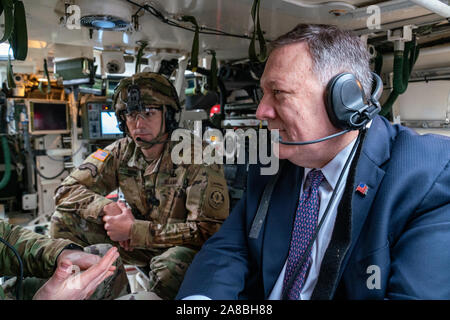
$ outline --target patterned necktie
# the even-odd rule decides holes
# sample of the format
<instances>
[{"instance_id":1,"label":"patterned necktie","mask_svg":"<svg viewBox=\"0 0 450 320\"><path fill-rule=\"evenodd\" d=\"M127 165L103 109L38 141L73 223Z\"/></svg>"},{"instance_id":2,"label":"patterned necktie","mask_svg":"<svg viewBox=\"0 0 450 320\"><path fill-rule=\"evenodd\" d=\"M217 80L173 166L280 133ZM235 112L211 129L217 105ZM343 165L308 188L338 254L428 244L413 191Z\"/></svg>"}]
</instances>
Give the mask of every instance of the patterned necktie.
<instances>
[{"instance_id":1,"label":"patterned necktie","mask_svg":"<svg viewBox=\"0 0 450 320\"><path fill-rule=\"evenodd\" d=\"M306 274L311 263L311 252L307 253L308 257L303 264L295 280L290 288L286 287L290 280L294 275L295 269L306 250L310 241L313 236L318 220L320 200L319 193L319 187L325 177L320 170L312 170L307 177L307 181L309 178L309 187L304 190L300 197L295 219L285 274L283 284L283 291L288 290L285 295L290 300L299 300L301 290L305 282Z\"/></svg>"}]
</instances>

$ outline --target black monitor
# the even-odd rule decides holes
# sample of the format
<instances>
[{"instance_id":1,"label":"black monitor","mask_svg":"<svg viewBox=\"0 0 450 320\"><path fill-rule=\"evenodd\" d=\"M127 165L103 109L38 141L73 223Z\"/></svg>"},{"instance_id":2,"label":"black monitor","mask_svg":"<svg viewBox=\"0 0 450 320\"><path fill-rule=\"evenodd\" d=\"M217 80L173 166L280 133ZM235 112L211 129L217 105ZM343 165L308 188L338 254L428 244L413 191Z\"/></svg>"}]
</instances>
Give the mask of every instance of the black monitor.
<instances>
[{"instance_id":1,"label":"black monitor","mask_svg":"<svg viewBox=\"0 0 450 320\"><path fill-rule=\"evenodd\" d=\"M52 100L32 99L27 101L29 118L29 132L35 135L50 134L70 133L69 110L68 105L66 101Z\"/></svg>"}]
</instances>

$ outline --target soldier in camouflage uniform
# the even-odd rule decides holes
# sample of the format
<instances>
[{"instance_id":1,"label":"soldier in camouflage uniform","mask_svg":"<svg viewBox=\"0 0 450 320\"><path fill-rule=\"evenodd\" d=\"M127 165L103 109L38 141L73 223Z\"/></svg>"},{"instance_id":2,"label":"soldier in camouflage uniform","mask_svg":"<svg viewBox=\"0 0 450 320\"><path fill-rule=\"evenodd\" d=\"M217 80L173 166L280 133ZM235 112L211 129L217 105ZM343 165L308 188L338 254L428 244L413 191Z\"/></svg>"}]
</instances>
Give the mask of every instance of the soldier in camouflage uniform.
<instances>
[{"instance_id":1,"label":"soldier in camouflage uniform","mask_svg":"<svg viewBox=\"0 0 450 320\"><path fill-rule=\"evenodd\" d=\"M92 154L69 176L65 179L55 193L56 211L52 216L51 235L55 238L66 238L83 245L105 242L118 246L120 254L125 263L147 267L150 281L150 290L163 299L173 299L194 256L206 240L217 231L229 213L228 191L222 167L218 165L186 164L175 165L171 159L171 150L176 143L169 140L171 132L178 127L174 114L181 110L176 91L168 79L156 73L144 72L122 80L116 89L113 98L113 104L121 129L126 132L127 136ZM109 212L112 201L104 197L120 186L128 206L118 203L120 210L113 213Z\"/></svg>"},{"instance_id":2,"label":"soldier in camouflage uniform","mask_svg":"<svg viewBox=\"0 0 450 320\"><path fill-rule=\"evenodd\" d=\"M21 285L20 298L26 300L30 300L34 297L36 292L41 288L54 273L59 260L68 259L75 265L77 261L89 265L93 262L92 258L85 254L74 254L73 250L84 250L71 241L62 239L52 239L19 226L12 225L0 219L0 238L15 249L22 261L23 265L23 274L25 278ZM119 257L115 262L116 269L112 277L106 278L97 288L90 298L93 299L114 299L130 292L126 273ZM4 242L0 242L0 276L19 276L19 262L12 249L7 246ZM11 300L16 299L16 292L17 278L13 277L6 281L0 288L0 300L6 299ZM101 256L105 255L111 245L107 244L99 244L84 248L85 252ZM53 293L53 295L58 295L60 291ZM63 250L65 254L62 255Z\"/></svg>"}]
</instances>

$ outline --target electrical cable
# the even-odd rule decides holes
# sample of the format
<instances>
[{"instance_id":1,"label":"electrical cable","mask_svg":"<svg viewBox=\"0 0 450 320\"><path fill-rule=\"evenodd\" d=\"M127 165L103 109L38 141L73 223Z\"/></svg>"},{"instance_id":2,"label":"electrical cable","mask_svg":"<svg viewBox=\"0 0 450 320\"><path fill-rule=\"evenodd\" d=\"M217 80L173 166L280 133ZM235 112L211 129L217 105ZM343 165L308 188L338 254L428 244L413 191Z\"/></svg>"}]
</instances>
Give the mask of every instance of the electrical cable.
<instances>
[{"instance_id":1,"label":"electrical cable","mask_svg":"<svg viewBox=\"0 0 450 320\"><path fill-rule=\"evenodd\" d=\"M183 29L188 31L195 32L195 28L190 28L183 25L173 20L167 18L158 10L154 7L149 4L141 5L135 2L130 0L125 0L129 3L143 9L148 12L162 22L171 26ZM240 38L251 40L252 38L251 36L231 33L209 27L199 26L199 33L203 34L224 36ZM269 41L271 40L266 40Z\"/></svg>"},{"instance_id":2,"label":"electrical cable","mask_svg":"<svg viewBox=\"0 0 450 320\"><path fill-rule=\"evenodd\" d=\"M23 263L21 258L16 249L4 239L0 237L0 242L4 243L8 248L12 250L17 259L19 263L19 276L17 280L16 287L16 299L19 300L20 300L20 295L22 283L23 275Z\"/></svg>"},{"instance_id":3,"label":"electrical cable","mask_svg":"<svg viewBox=\"0 0 450 320\"><path fill-rule=\"evenodd\" d=\"M46 180L51 180L55 179L64 173L67 169L68 168L63 168L63 170L62 170L56 175L52 177L48 177L43 175L37 168L36 166L35 170L36 169L37 174L41 177Z\"/></svg>"},{"instance_id":4,"label":"electrical cable","mask_svg":"<svg viewBox=\"0 0 450 320\"><path fill-rule=\"evenodd\" d=\"M41 177L46 180L51 180L55 179L65 172L67 169L68 168L63 168L57 175L50 177L48 177L42 174L37 167L37 163L35 163L35 169L37 174Z\"/></svg>"},{"instance_id":5,"label":"electrical cable","mask_svg":"<svg viewBox=\"0 0 450 320\"><path fill-rule=\"evenodd\" d=\"M51 156L47 154L46 156L50 159L54 161L60 162L64 162L68 160L71 157L69 156L63 156L63 159L58 159L54 158Z\"/></svg>"},{"instance_id":6,"label":"electrical cable","mask_svg":"<svg viewBox=\"0 0 450 320\"><path fill-rule=\"evenodd\" d=\"M51 156L47 154L45 155L49 158L54 161L63 162L64 162L78 154L81 150L83 146L81 145L78 149L78 150L74 152L71 156L63 156L63 159L57 159L52 156Z\"/></svg>"}]
</instances>

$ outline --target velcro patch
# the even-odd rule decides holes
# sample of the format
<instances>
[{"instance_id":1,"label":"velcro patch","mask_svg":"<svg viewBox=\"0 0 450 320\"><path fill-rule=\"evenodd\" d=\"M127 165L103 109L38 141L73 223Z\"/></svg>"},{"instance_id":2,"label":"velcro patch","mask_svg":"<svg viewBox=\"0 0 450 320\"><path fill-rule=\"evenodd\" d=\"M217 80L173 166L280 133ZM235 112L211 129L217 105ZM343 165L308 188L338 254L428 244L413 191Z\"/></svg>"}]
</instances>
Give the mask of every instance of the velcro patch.
<instances>
[{"instance_id":1,"label":"velcro patch","mask_svg":"<svg viewBox=\"0 0 450 320\"><path fill-rule=\"evenodd\" d=\"M134 177L138 176L138 169L126 167L119 167L119 174L123 174L129 176L134 176Z\"/></svg>"},{"instance_id":2,"label":"velcro patch","mask_svg":"<svg viewBox=\"0 0 450 320\"><path fill-rule=\"evenodd\" d=\"M90 163L84 163L77 168L80 170L89 170L92 177L95 178L98 174L98 169L94 164Z\"/></svg>"},{"instance_id":3,"label":"velcro patch","mask_svg":"<svg viewBox=\"0 0 450 320\"><path fill-rule=\"evenodd\" d=\"M92 153L92 157L103 162L106 160L110 153L108 151L100 149L98 149L93 155Z\"/></svg>"}]
</instances>

